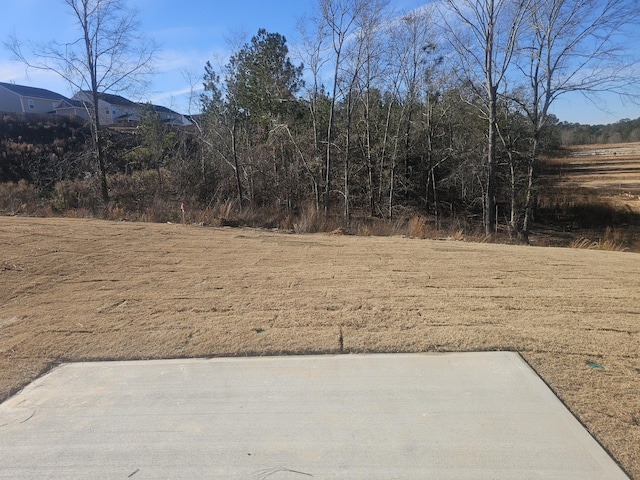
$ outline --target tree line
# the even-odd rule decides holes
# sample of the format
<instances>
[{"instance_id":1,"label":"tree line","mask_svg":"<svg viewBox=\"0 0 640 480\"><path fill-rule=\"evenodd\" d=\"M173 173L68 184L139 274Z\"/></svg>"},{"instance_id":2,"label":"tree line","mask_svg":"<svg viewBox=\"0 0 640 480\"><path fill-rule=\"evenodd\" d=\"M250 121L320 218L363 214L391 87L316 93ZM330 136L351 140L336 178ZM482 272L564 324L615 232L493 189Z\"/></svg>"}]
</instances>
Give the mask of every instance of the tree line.
<instances>
[{"instance_id":1,"label":"tree line","mask_svg":"<svg viewBox=\"0 0 640 480\"><path fill-rule=\"evenodd\" d=\"M318 0L314 14L302 26L303 39L295 56L303 62L292 62L284 36L262 30L233 54L228 63L216 69L208 62L205 71L203 113L197 124L209 159L217 159L224 168L217 173L229 196L234 189L238 204L268 204L275 208L295 209L309 202L326 213L340 209L347 226L354 211L390 218L399 210L409 205L437 218L459 210L482 218L487 234L495 233L499 220L527 239L535 203L539 157L559 144L556 118L548 112L554 101L563 94L579 91L587 95L609 90L630 95L637 80L633 68L636 64L618 42L637 22L638 5L634 1L534 0L449 0L394 17L385 0Z\"/></svg>"},{"instance_id":2,"label":"tree line","mask_svg":"<svg viewBox=\"0 0 640 480\"><path fill-rule=\"evenodd\" d=\"M640 118L632 120L630 119L623 119L615 123L604 125L586 125L577 123L559 122L558 127L561 139L563 145L607 144L610 143L619 143L640 142Z\"/></svg>"},{"instance_id":3,"label":"tree line","mask_svg":"<svg viewBox=\"0 0 640 480\"><path fill-rule=\"evenodd\" d=\"M207 63L204 67L201 113L193 116L194 128L168 131L149 110L141 120L137 146L123 156L109 155L108 139L96 118L91 117L94 158L104 204L111 202L107 174L115 169L144 169L172 175L172 191L185 197L185 190L202 205L233 200L238 209L265 208L296 214L309 207L327 216L339 214L347 228L355 214L393 219L409 208L432 218L436 226L444 216L461 214L479 221L490 236L503 224L527 241L535 209L540 157L561 144L558 121L549 111L556 98L573 91L593 96L606 91L631 96L637 87L636 60L622 45L636 31L639 6L632 0L446 0L397 15L388 0L317 0L310 15L300 22L301 39L292 53L284 36L261 29L250 40L236 47L225 64ZM110 42L115 38L137 39L132 33L135 25L120 0L65 0L78 20L85 38L95 39L108 47L79 42L81 51L68 58L60 49L54 58L64 66L84 59L85 70L74 70L74 81L96 92L117 87L99 79L139 79L153 53L153 47L143 41L138 49L117 49ZM96 57L96 52L123 52L129 61ZM94 31L109 23L122 29L116 38L110 29L100 35ZM21 54L19 42L12 42L13 50ZM113 65L125 66L113 72Z\"/></svg>"}]
</instances>

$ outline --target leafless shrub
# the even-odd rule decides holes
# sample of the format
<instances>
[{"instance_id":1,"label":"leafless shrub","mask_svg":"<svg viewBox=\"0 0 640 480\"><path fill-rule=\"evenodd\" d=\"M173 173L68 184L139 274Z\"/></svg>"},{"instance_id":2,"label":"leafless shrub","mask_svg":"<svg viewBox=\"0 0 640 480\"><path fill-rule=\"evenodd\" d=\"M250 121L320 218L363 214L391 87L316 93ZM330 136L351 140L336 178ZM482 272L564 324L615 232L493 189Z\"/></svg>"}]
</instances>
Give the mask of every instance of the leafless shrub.
<instances>
[{"instance_id":1,"label":"leafless shrub","mask_svg":"<svg viewBox=\"0 0 640 480\"><path fill-rule=\"evenodd\" d=\"M34 186L28 183L24 180L21 180L17 183L11 182L0 184L0 210L9 215L32 215L38 212L42 203L37 190Z\"/></svg>"}]
</instances>

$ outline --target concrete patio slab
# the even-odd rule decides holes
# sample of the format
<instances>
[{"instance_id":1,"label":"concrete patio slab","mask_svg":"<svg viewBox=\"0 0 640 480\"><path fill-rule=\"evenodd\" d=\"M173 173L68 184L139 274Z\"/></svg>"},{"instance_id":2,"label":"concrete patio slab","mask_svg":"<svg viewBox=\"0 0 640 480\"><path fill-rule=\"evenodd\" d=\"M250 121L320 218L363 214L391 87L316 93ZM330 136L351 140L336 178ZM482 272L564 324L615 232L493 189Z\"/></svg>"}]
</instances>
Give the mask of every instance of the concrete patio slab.
<instances>
[{"instance_id":1,"label":"concrete patio slab","mask_svg":"<svg viewBox=\"0 0 640 480\"><path fill-rule=\"evenodd\" d=\"M441 354L393 354L271 357L81 363L61 365L0 405L0 479L78 478L109 479L323 479L550 479L611 480L628 478L518 354L506 352Z\"/></svg>"}]
</instances>

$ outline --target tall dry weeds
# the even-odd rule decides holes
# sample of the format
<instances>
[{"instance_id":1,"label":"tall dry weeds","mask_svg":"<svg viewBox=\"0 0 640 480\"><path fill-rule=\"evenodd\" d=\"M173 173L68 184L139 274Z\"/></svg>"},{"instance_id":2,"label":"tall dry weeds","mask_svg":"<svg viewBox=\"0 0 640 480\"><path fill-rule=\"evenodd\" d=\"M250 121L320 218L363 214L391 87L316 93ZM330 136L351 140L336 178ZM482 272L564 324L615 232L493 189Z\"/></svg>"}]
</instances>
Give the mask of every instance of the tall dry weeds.
<instances>
[{"instance_id":1,"label":"tall dry weeds","mask_svg":"<svg viewBox=\"0 0 640 480\"><path fill-rule=\"evenodd\" d=\"M24 179L16 183L10 182L0 184L0 210L9 215L32 215L37 213L41 206L41 200L38 192L34 185L27 183Z\"/></svg>"},{"instance_id":2,"label":"tall dry weeds","mask_svg":"<svg viewBox=\"0 0 640 480\"><path fill-rule=\"evenodd\" d=\"M293 222L293 230L297 233L316 233L322 231L324 223L323 215L313 203L305 207Z\"/></svg>"},{"instance_id":3,"label":"tall dry weeds","mask_svg":"<svg viewBox=\"0 0 640 480\"><path fill-rule=\"evenodd\" d=\"M569 245L570 248L579 249L599 250L624 252L630 250L623 245L610 240L601 240L593 241L587 238L580 238L572 241Z\"/></svg>"},{"instance_id":4,"label":"tall dry weeds","mask_svg":"<svg viewBox=\"0 0 640 480\"><path fill-rule=\"evenodd\" d=\"M425 238L426 230L426 221L424 217L420 216L414 216L409 219L407 227L408 236L412 238Z\"/></svg>"}]
</instances>

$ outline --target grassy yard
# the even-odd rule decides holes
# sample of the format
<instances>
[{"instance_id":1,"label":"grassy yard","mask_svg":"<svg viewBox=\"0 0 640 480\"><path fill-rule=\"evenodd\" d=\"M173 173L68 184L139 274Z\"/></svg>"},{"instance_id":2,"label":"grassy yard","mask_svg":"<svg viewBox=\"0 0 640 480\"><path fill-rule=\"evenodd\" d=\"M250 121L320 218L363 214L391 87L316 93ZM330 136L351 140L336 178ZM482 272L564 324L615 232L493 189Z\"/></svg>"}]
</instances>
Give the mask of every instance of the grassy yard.
<instances>
[{"instance_id":1,"label":"grassy yard","mask_svg":"<svg viewBox=\"0 0 640 480\"><path fill-rule=\"evenodd\" d=\"M640 479L640 259L635 253L581 249L546 248L413 239L401 237L362 237L323 234L297 235L263 230L102 221L86 219L0 217L0 400L5 398L59 362L90 360L372 352L425 352L506 350L519 352L590 431L635 479Z\"/></svg>"}]
</instances>

